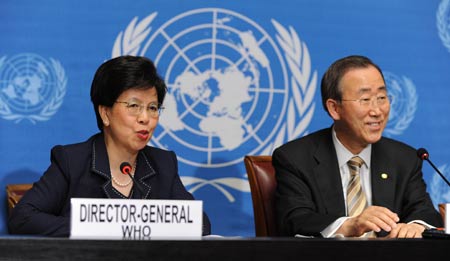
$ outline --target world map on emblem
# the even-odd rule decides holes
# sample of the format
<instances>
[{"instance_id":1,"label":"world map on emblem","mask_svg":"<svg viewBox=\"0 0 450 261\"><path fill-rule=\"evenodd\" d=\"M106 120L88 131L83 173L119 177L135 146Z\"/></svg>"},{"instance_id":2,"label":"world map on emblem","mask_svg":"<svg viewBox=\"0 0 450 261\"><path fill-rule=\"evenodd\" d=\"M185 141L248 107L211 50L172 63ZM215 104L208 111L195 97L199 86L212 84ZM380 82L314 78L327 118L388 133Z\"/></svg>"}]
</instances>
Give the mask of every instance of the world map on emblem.
<instances>
[{"instance_id":1,"label":"world map on emblem","mask_svg":"<svg viewBox=\"0 0 450 261\"><path fill-rule=\"evenodd\" d=\"M39 56L31 54L22 54L4 60L3 64L0 69L2 81L0 87L0 96L5 103L9 106L12 111L23 113L28 113L39 110L45 105L44 101L52 95L52 88L48 87L54 85L56 81L53 73L49 71L50 66L47 61Z\"/></svg>"},{"instance_id":2,"label":"world map on emblem","mask_svg":"<svg viewBox=\"0 0 450 261\"><path fill-rule=\"evenodd\" d=\"M167 22L154 32L143 49L142 54L148 57L155 57L154 60L169 88L164 103L165 110L160 118L160 128L156 131L151 141L160 147L169 149L176 145L179 160L191 165L205 167L222 167L240 163L244 155L258 153L273 138L283 119L288 98L287 72L280 51L271 37L265 30L251 20L237 13L222 9L197 9L177 16ZM278 57L269 61L268 57Z\"/></svg>"}]
</instances>

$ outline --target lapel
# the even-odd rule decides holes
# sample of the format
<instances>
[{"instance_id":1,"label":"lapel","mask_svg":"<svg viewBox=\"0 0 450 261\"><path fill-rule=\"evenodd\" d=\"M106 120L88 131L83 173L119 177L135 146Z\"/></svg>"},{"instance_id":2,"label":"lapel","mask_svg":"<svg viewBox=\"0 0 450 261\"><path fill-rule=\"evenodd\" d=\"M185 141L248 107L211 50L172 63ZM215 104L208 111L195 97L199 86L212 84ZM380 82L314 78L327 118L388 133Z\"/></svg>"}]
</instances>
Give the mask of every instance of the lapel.
<instances>
[{"instance_id":1,"label":"lapel","mask_svg":"<svg viewBox=\"0 0 450 261\"><path fill-rule=\"evenodd\" d=\"M104 192L107 198L111 198L112 193L113 186L112 188L111 175L109 165L109 161L103 134L100 134L94 139L92 153L92 162L91 171L95 174L100 176L105 179L105 182L100 185L100 189ZM143 190L144 198L151 198L151 193L152 187L150 181L152 176L156 175L155 171L150 164L150 162L144 152L141 150L138 155L135 174L135 179L140 185ZM141 192L135 187L134 188L133 198L142 198Z\"/></svg>"},{"instance_id":2,"label":"lapel","mask_svg":"<svg viewBox=\"0 0 450 261\"><path fill-rule=\"evenodd\" d=\"M371 165L371 172L372 194L372 205L383 206L388 208L392 210L394 209L395 185L397 180L397 174L392 166L395 166L395 163L392 158L387 158L385 153L383 151L387 149L383 146L384 142L383 137L379 142L372 144Z\"/></svg>"},{"instance_id":3,"label":"lapel","mask_svg":"<svg viewBox=\"0 0 450 261\"><path fill-rule=\"evenodd\" d=\"M101 176L106 181L100 185L100 189L103 191L107 198L111 198L112 192L112 186L110 170L109 165L109 160L107 154L106 147L103 134L99 134L93 141L92 156L92 162L91 171L95 174Z\"/></svg>"},{"instance_id":4,"label":"lapel","mask_svg":"<svg viewBox=\"0 0 450 261\"><path fill-rule=\"evenodd\" d=\"M144 196L144 197L140 194L140 192L135 189L135 191L138 197L136 198L145 198L146 199L151 198L152 194L151 195L152 190L151 177L156 175L157 173L156 172L151 165L149 159L148 159L146 154L141 150L138 155L137 164L136 168L135 179L140 185L143 190Z\"/></svg>"},{"instance_id":5,"label":"lapel","mask_svg":"<svg viewBox=\"0 0 450 261\"><path fill-rule=\"evenodd\" d=\"M325 136L323 135L314 154L317 164L314 168L314 176L317 182L319 189L319 194L322 198L322 202L324 203L327 214L336 214L340 216L345 216L345 201L344 201L342 184L336 153L332 139L331 127Z\"/></svg>"}]
</instances>

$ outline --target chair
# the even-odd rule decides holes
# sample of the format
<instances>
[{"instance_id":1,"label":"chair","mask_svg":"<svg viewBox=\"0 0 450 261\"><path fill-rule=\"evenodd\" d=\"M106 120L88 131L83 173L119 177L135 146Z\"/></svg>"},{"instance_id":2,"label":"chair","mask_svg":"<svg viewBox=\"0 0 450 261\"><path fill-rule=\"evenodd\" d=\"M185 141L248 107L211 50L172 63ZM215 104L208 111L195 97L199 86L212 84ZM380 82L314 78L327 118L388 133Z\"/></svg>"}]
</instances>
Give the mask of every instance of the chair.
<instances>
[{"instance_id":1,"label":"chair","mask_svg":"<svg viewBox=\"0 0 450 261\"><path fill-rule=\"evenodd\" d=\"M8 205L8 213L10 214L12 210L22 197L32 186L32 184L8 184L7 186L6 184L6 189Z\"/></svg>"},{"instance_id":2,"label":"chair","mask_svg":"<svg viewBox=\"0 0 450 261\"><path fill-rule=\"evenodd\" d=\"M244 161L248 176L251 191L254 213L255 231L256 237L271 237L278 236L277 227L275 217L274 197L276 185L275 172L272 163L272 156L252 156L248 155L244 157Z\"/></svg>"},{"instance_id":3,"label":"chair","mask_svg":"<svg viewBox=\"0 0 450 261\"><path fill-rule=\"evenodd\" d=\"M445 225L446 206L445 208L446 204L445 203L442 203L438 204L439 211L442 219Z\"/></svg>"}]
</instances>

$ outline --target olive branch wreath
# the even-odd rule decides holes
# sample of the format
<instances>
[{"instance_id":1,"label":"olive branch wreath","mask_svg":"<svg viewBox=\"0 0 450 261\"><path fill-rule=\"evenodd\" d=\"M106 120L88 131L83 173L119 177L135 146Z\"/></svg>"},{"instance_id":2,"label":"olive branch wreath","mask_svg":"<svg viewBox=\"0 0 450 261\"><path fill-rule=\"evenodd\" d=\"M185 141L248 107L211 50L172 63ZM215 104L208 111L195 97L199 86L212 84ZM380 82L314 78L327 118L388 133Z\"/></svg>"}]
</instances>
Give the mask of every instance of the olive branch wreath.
<instances>
[{"instance_id":1,"label":"olive branch wreath","mask_svg":"<svg viewBox=\"0 0 450 261\"><path fill-rule=\"evenodd\" d=\"M417 107L418 98L416 93L416 89L411 79L404 76L402 78L404 86L405 86L406 90L404 93L406 93L408 98L407 97L406 110L402 114L400 118L391 126L386 127L384 132L389 135L401 135L404 130L408 128L414 117Z\"/></svg>"},{"instance_id":2,"label":"olive branch wreath","mask_svg":"<svg viewBox=\"0 0 450 261\"><path fill-rule=\"evenodd\" d=\"M450 53L450 36L448 18L448 12L450 1L450 0L444 0L440 3L436 16L436 23L439 35L441 39L443 44L448 50Z\"/></svg>"}]
</instances>

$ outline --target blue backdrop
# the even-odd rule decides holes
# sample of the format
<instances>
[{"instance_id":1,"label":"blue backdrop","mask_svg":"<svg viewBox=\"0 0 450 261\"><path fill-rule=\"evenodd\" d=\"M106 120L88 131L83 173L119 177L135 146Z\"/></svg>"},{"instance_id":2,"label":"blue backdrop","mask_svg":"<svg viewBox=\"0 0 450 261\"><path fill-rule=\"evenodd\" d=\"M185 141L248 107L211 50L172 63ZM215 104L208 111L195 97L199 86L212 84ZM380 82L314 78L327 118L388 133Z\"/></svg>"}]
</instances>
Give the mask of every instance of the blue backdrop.
<instances>
[{"instance_id":1,"label":"blue backdrop","mask_svg":"<svg viewBox=\"0 0 450 261\"><path fill-rule=\"evenodd\" d=\"M384 135L406 142L415 147L426 147L436 165L449 177L450 159L450 139L446 132L449 128L450 99L450 51L450 0L392 1L356 1L348 0L294 1L280 0L276 1L136 0L56 1L2 0L0 7L0 188L9 183L33 182L38 179L49 165L49 151L54 145L82 142L98 130L89 96L91 80L97 67L106 60L119 55L130 54L146 56L154 60L168 84L169 91L158 129L151 141L151 145L176 151L180 162L179 169L184 183L196 198L204 201L204 208L211 218L213 233L228 236L254 236L253 214L250 191L242 158L247 154L270 154L274 148L290 140L330 125L331 121L321 107L319 86L322 74L334 60L352 54L361 54L372 58L384 71L389 89L394 98L389 123ZM450 191L429 166L424 165L424 176L434 203L450 202ZM0 233L7 233L6 222L7 216L5 195L0 193Z\"/></svg>"}]
</instances>

